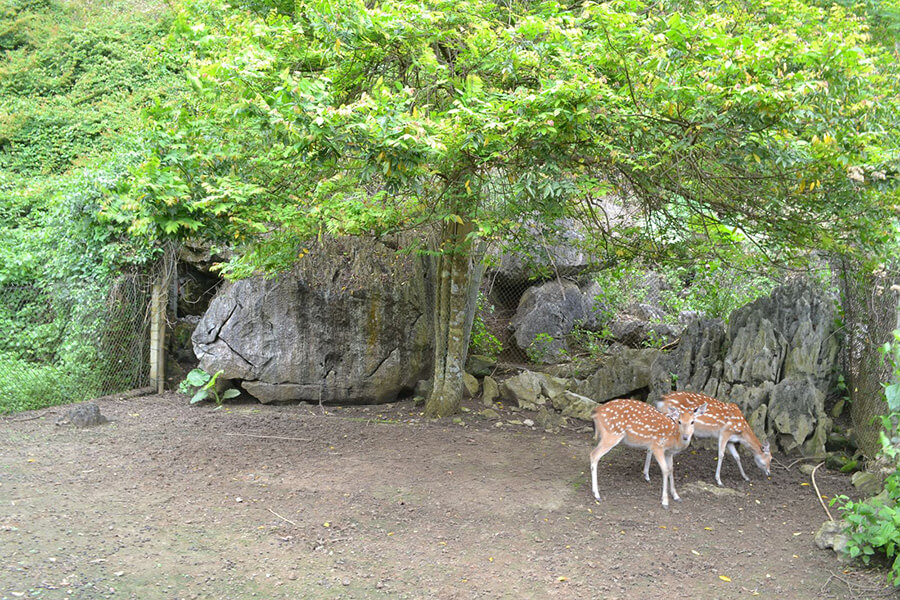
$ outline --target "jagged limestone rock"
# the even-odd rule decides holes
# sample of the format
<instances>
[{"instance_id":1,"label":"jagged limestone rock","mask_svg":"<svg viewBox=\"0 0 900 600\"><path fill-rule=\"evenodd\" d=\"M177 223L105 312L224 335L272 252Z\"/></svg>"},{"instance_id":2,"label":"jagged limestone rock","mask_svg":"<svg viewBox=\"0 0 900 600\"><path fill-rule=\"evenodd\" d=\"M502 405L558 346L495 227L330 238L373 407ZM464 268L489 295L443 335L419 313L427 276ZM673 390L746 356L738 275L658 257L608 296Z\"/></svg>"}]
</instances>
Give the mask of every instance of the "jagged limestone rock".
<instances>
[{"instance_id":1,"label":"jagged limestone rock","mask_svg":"<svg viewBox=\"0 0 900 600\"><path fill-rule=\"evenodd\" d=\"M824 408L825 397L832 387L838 350L838 338L835 334L835 301L817 285L798 277L775 289L770 296L761 298L733 312L726 327L722 321L694 318L682 332L678 349L659 360L654 367L649 400L654 401L674 388L702 392L722 400L736 403L750 420L760 438L772 437L785 451L798 450L806 454L822 454L831 422Z\"/></svg>"},{"instance_id":2,"label":"jagged limestone rock","mask_svg":"<svg viewBox=\"0 0 900 600\"><path fill-rule=\"evenodd\" d=\"M534 409L539 405L546 403L546 398L541 395L541 379L536 373L529 371L524 371L513 377L506 379L500 386L501 395L505 401L515 404L526 409Z\"/></svg>"},{"instance_id":3,"label":"jagged limestone rock","mask_svg":"<svg viewBox=\"0 0 900 600\"><path fill-rule=\"evenodd\" d=\"M825 441L832 422L824 409L824 393L815 387L814 382L809 377L801 379L793 378L783 380L774 386L771 393L768 406L768 420L771 432L779 435L780 444L785 452L801 448L807 454L823 454Z\"/></svg>"},{"instance_id":4,"label":"jagged limestone rock","mask_svg":"<svg viewBox=\"0 0 900 600\"><path fill-rule=\"evenodd\" d=\"M598 366L592 375L575 386L575 392L599 402L604 402L608 400L627 396L633 392L647 387L651 384L653 366L662 353L656 349L623 349L622 351L607 357Z\"/></svg>"},{"instance_id":5,"label":"jagged limestone rock","mask_svg":"<svg viewBox=\"0 0 900 600\"><path fill-rule=\"evenodd\" d=\"M563 416L571 417L586 421L591 421L591 416L594 409L598 404L596 401L582 395L569 391L563 393L553 398L552 403L555 409L561 412Z\"/></svg>"},{"instance_id":6,"label":"jagged limestone rock","mask_svg":"<svg viewBox=\"0 0 900 600\"><path fill-rule=\"evenodd\" d=\"M567 379L550 375L544 373L536 372L535 375L537 376L540 383L542 394L551 400L564 392L569 384Z\"/></svg>"},{"instance_id":7,"label":"jagged limestone rock","mask_svg":"<svg viewBox=\"0 0 900 600\"><path fill-rule=\"evenodd\" d=\"M568 421L566 417L554 411L550 410L545 406L540 406L535 417L535 422L538 427L545 430L555 431L559 428L567 425Z\"/></svg>"},{"instance_id":8,"label":"jagged limestone rock","mask_svg":"<svg viewBox=\"0 0 900 600\"><path fill-rule=\"evenodd\" d=\"M825 549L832 548L838 555L843 556L845 548L849 542L849 537L844 532L847 524L840 520L834 521L830 520L823 523L817 532L814 539L816 546L821 549Z\"/></svg>"}]
</instances>

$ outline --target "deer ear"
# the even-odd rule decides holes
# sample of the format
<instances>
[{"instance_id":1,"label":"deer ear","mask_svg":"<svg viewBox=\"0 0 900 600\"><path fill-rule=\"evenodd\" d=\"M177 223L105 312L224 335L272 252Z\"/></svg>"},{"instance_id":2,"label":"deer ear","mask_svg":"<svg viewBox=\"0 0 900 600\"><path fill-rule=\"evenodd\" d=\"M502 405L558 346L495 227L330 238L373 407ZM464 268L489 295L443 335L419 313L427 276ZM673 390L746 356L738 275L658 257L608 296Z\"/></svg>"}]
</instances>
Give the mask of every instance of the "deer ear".
<instances>
[{"instance_id":1,"label":"deer ear","mask_svg":"<svg viewBox=\"0 0 900 600\"><path fill-rule=\"evenodd\" d=\"M770 444L768 439L762 447L762 451L765 455L770 453Z\"/></svg>"},{"instance_id":2,"label":"deer ear","mask_svg":"<svg viewBox=\"0 0 900 600\"><path fill-rule=\"evenodd\" d=\"M670 407L667 412L666 416L675 422L679 422L680 415L678 410L674 407Z\"/></svg>"},{"instance_id":3,"label":"deer ear","mask_svg":"<svg viewBox=\"0 0 900 600\"><path fill-rule=\"evenodd\" d=\"M707 409L707 403L705 403L695 408L694 413L695 417L706 413Z\"/></svg>"}]
</instances>

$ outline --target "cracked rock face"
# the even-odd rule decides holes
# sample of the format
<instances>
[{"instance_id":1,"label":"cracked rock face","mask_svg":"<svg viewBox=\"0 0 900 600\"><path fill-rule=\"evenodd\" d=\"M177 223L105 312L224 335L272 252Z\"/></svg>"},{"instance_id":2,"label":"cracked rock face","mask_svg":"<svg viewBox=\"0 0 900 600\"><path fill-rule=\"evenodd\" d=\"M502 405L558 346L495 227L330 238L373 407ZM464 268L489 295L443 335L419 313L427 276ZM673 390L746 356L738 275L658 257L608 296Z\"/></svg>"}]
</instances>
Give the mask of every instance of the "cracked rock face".
<instances>
[{"instance_id":1,"label":"cracked rock face","mask_svg":"<svg viewBox=\"0 0 900 600\"><path fill-rule=\"evenodd\" d=\"M400 255L376 242L363 240L333 240L307 255L293 272L274 279L253 278L224 285L195 329L191 340L201 368L211 373L223 370L222 378L239 380L246 391L263 402L299 400L328 403L376 403L392 401L427 375L431 352L422 273L413 258Z\"/></svg>"}]
</instances>

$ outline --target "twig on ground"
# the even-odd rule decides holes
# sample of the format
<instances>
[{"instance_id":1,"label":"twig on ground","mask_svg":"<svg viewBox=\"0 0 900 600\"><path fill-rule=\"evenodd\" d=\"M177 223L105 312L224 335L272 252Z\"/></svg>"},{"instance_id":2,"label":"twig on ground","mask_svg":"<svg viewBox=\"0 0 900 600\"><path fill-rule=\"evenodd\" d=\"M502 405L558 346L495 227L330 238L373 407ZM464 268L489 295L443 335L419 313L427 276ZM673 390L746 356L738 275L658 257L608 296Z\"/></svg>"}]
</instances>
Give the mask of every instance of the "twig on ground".
<instances>
[{"instance_id":1,"label":"twig on ground","mask_svg":"<svg viewBox=\"0 0 900 600\"><path fill-rule=\"evenodd\" d=\"M312 442L313 440L309 438L287 437L281 436L259 435L252 434L234 433L226 433L223 435L232 436L249 437L253 438L264 439L272 439L293 441Z\"/></svg>"},{"instance_id":2,"label":"twig on ground","mask_svg":"<svg viewBox=\"0 0 900 600\"><path fill-rule=\"evenodd\" d=\"M830 521L834 521L834 519L830 513L823 499L819 489L816 482L815 476L816 470L824 464L824 462L821 462L815 466L811 474L811 480L816 493L818 499L826 513Z\"/></svg>"},{"instance_id":3,"label":"twig on ground","mask_svg":"<svg viewBox=\"0 0 900 600\"><path fill-rule=\"evenodd\" d=\"M277 517L288 523L289 523L295 526L295 527L299 527L299 525L293 521L283 516L271 509L266 509L270 512Z\"/></svg>"},{"instance_id":4,"label":"twig on ground","mask_svg":"<svg viewBox=\"0 0 900 600\"><path fill-rule=\"evenodd\" d=\"M8 418L4 418L3 421L9 423L13 423L24 422L34 420L48 416L56 414L55 412L49 412L29 417L14 419Z\"/></svg>"},{"instance_id":5,"label":"twig on ground","mask_svg":"<svg viewBox=\"0 0 900 600\"><path fill-rule=\"evenodd\" d=\"M852 585L847 581L833 572L830 572L830 576L822 586L820 589L820 593L823 595L825 594L828 587L832 580L838 580L848 587L848 592L852 593Z\"/></svg>"},{"instance_id":6,"label":"twig on ground","mask_svg":"<svg viewBox=\"0 0 900 600\"><path fill-rule=\"evenodd\" d=\"M782 468L789 471L793 466L801 462L808 460L822 460L828 457L824 456L809 456L807 457L801 457L795 460L786 466L779 461L773 457L773 460Z\"/></svg>"},{"instance_id":7,"label":"twig on ground","mask_svg":"<svg viewBox=\"0 0 900 600\"><path fill-rule=\"evenodd\" d=\"M871 571L844 571L845 577L841 577L832 571L828 571L830 575L819 591L823 598L832 597L849 598L855 600L862 598L873 600L877 598L895 598L895 592L892 585L883 583L883 574ZM847 587L847 595L835 596L826 596L828 587L832 580L838 580ZM871 579L881 579L880 583L872 583L867 585L862 581L855 583L850 580L854 578L858 580Z\"/></svg>"}]
</instances>

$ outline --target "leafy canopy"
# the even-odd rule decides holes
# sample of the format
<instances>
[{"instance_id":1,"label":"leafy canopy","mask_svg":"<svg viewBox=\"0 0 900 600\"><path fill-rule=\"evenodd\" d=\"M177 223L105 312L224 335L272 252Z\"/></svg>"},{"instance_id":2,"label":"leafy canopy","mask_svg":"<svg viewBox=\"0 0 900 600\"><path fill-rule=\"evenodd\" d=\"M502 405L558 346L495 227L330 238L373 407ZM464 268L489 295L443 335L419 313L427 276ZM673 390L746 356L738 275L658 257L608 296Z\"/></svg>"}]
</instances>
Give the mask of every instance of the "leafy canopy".
<instances>
[{"instance_id":1,"label":"leafy canopy","mask_svg":"<svg viewBox=\"0 0 900 600\"><path fill-rule=\"evenodd\" d=\"M240 250L225 271L235 277L290 266L305 240L316 235L395 231L444 222L471 223L471 236L508 236L529 219L575 214L593 221L607 240L640 248L661 240L678 241L687 221L744 231L757 243L775 248L817 247L831 251L871 251L892 237L897 205L898 119L897 69L891 45L871 43L865 16L838 4L815 5L791 0L733 0L721 3L615 1L598 3L385 0L380 2L300 0L290 5L189 0L177 18L172 41L191 54L193 95L155 105L149 116L154 148L131 182L105 204L104 215L136 235L153 238L200 237L234 243ZM597 200L611 194L638 205L644 217L643 227L607 227Z\"/></svg>"}]
</instances>

